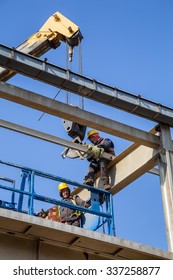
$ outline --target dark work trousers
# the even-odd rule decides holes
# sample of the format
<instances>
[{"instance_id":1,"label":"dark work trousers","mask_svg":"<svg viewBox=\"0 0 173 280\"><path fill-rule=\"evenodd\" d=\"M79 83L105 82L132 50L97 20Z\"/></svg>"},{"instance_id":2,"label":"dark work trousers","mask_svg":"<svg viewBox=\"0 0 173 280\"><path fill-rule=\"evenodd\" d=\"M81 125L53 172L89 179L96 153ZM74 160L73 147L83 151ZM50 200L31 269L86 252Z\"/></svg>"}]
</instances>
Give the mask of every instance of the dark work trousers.
<instances>
[{"instance_id":1,"label":"dark work trousers","mask_svg":"<svg viewBox=\"0 0 173 280\"><path fill-rule=\"evenodd\" d=\"M107 167L109 161L105 159L97 159L93 158L90 162L90 163L87 174L85 177L85 180L90 179L94 182L95 181L94 178L96 173L100 171L100 177L103 183L103 185L105 185L109 184L109 178L108 174Z\"/></svg>"}]
</instances>

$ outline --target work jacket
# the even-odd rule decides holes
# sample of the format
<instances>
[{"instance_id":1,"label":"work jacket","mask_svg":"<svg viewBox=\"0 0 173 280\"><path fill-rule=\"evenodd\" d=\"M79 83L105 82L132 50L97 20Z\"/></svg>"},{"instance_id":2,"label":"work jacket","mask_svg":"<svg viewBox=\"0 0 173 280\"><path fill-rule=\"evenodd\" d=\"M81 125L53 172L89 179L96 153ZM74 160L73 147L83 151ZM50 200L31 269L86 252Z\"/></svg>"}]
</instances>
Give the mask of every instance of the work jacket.
<instances>
[{"instance_id":1,"label":"work jacket","mask_svg":"<svg viewBox=\"0 0 173 280\"><path fill-rule=\"evenodd\" d=\"M58 209L59 215L61 220L67 220L65 219L74 217L79 218L81 215L82 214L81 211L76 210L68 207L63 206L59 206ZM60 200L63 202L67 202L71 204L76 205L85 206L86 202L83 200L78 196L73 196L75 197L69 196L71 197Z\"/></svg>"},{"instance_id":2,"label":"work jacket","mask_svg":"<svg viewBox=\"0 0 173 280\"><path fill-rule=\"evenodd\" d=\"M110 153L114 155L115 155L114 146L114 144L110 139L106 138L101 138L95 143L95 147L96 146L100 148L103 148L105 152Z\"/></svg>"}]
</instances>

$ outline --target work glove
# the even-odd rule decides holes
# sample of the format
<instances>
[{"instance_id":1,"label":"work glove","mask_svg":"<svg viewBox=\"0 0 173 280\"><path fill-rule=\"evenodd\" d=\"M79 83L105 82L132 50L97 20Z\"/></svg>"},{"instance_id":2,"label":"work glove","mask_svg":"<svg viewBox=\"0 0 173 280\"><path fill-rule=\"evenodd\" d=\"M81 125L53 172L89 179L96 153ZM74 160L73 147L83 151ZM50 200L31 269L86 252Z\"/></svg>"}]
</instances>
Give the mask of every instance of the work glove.
<instances>
[{"instance_id":1,"label":"work glove","mask_svg":"<svg viewBox=\"0 0 173 280\"><path fill-rule=\"evenodd\" d=\"M104 149L102 148L100 148L97 146L88 145L87 153L88 155L87 154L87 159L93 158L97 159L102 158L103 152L104 154Z\"/></svg>"},{"instance_id":2,"label":"work glove","mask_svg":"<svg viewBox=\"0 0 173 280\"><path fill-rule=\"evenodd\" d=\"M37 212L36 215L37 216L42 218L46 218L48 215L48 211L46 211L43 209L40 210L42 211Z\"/></svg>"}]
</instances>

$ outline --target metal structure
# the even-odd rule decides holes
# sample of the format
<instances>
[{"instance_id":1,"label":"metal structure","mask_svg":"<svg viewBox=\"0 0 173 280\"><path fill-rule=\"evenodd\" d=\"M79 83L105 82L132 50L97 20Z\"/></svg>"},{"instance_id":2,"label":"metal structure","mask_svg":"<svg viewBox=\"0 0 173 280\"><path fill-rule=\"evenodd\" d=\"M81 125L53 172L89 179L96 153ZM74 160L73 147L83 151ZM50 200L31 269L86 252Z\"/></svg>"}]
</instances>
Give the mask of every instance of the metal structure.
<instances>
[{"instance_id":1,"label":"metal structure","mask_svg":"<svg viewBox=\"0 0 173 280\"><path fill-rule=\"evenodd\" d=\"M0 84L0 97L59 117L76 122L82 125L91 127L125 139L136 142L126 150L111 161L109 167L109 174L111 178L112 186L112 194L115 194L127 186L137 178L150 171L158 165L157 173L160 177L163 205L165 220L169 254L160 256L164 258L173 258L173 158L173 142L171 138L170 128L173 127L173 109L132 94L123 91L77 74L71 72L41 60L37 59L5 46L0 45L0 65L13 71L66 90L82 96L128 112L156 122L156 127L149 132L144 131L85 111L51 99L2 82ZM37 131L1 120L0 126L15 131L57 144L82 150L81 145L73 142L69 143L65 140ZM86 197L85 191L77 188L76 192L79 192ZM156 259L155 250L151 250ZM114 253L115 259L118 255ZM142 252L146 252L144 247ZM137 250L135 256L137 259Z\"/></svg>"},{"instance_id":2,"label":"metal structure","mask_svg":"<svg viewBox=\"0 0 173 280\"><path fill-rule=\"evenodd\" d=\"M52 85L63 89L70 92L73 92L79 95L105 104L128 112L147 119L154 121L158 123L164 123L172 127L173 127L173 109L151 101L124 91L114 87L112 87L72 72L68 70L61 68L57 66L33 57L3 45L0 45L0 61L1 66L38 80Z\"/></svg>"}]
</instances>

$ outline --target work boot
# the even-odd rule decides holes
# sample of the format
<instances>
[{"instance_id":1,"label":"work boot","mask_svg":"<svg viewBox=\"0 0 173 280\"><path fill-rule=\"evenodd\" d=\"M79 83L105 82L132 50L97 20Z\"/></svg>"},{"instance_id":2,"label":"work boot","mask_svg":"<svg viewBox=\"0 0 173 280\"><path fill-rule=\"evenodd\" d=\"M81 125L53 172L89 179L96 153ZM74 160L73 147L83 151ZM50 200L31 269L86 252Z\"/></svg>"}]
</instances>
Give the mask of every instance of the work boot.
<instances>
[{"instance_id":1,"label":"work boot","mask_svg":"<svg viewBox=\"0 0 173 280\"><path fill-rule=\"evenodd\" d=\"M89 178L85 179L86 180L82 183L90 186L92 186L94 185L94 182L92 178Z\"/></svg>"},{"instance_id":2,"label":"work boot","mask_svg":"<svg viewBox=\"0 0 173 280\"><path fill-rule=\"evenodd\" d=\"M111 190L111 186L109 184L105 184L107 185L104 185L104 190L108 191Z\"/></svg>"}]
</instances>

